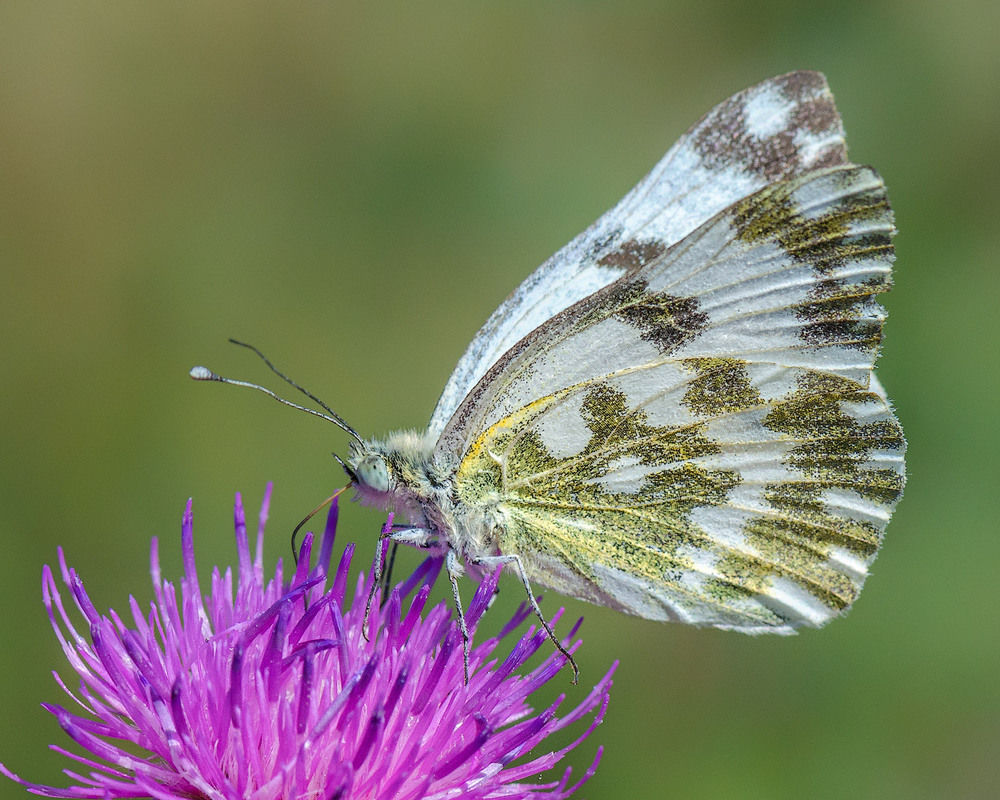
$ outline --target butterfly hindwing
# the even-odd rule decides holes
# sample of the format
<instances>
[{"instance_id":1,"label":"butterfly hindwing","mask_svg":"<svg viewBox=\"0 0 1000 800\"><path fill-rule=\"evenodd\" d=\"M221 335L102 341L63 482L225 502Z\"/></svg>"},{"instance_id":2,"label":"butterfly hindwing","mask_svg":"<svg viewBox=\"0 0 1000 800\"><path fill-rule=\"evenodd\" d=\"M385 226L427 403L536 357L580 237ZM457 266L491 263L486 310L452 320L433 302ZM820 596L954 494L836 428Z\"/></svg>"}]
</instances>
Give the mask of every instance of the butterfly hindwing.
<instances>
[{"instance_id":1,"label":"butterfly hindwing","mask_svg":"<svg viewBox=\"0 0 1000 800\"><path fill-rule=\"evenodd\" d=\"M800 624L821 624L850 605L860 589L902 485L903 436L872 373L885 315L875 298L889 287L893 223L882 182L871 169L847 165L794 176L739 200L676 244L534 330L503 356L462 403L438 441L437 454L458 459L456 494L466 508L494 506L501 521L500 552L519 554L531 579L560 591L647 617L755 631L789 631Z\"/></svg>"},{"instance_id":2,"label":"butterfly hindwing","mask_svg":"<svg viewBox=\"0 0 1000 800\"><path fill-rule=\"evenodd\" d=\"M847 163L842 125L824 76L813 72L796 72L763 82L722 102L686 133L642 181L613 208L538 268L504 301L470 343L442 393L428 428L435 436L442 431L466 395L506 351L548 319L659 255L727 206L773 182L818 168Z\"/></svg>"}]
</instances>

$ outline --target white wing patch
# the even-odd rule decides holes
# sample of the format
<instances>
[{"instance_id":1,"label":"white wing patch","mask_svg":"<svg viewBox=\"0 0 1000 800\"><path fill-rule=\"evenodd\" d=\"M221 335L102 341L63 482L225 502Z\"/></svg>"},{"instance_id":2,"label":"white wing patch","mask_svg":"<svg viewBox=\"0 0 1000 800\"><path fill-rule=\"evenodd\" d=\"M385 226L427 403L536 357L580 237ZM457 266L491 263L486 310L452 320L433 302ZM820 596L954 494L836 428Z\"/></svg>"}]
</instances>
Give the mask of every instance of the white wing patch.
<instances>
[{"instance_id":1,"label":"white wing patch","mask_svg":"<svg viewBox=\"0 0 1000 800\"><path fill-rule=\"evenodd\" d=\"M765 84L747 98L743 106L744 125L748 135L759 140L766 140L779 135L789 127L795 105L777 86Z\"/></svg>"}]
</instances>

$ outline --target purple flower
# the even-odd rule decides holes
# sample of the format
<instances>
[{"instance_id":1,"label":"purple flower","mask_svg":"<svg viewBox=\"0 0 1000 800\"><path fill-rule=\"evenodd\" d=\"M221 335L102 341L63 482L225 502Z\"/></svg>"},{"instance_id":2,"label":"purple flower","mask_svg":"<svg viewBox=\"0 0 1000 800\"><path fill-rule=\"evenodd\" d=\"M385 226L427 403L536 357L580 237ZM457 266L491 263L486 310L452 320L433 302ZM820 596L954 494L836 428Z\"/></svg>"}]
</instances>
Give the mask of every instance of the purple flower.
<instances>
[{"instance_id":1,"label":"purple flower","mask_svg":"<svg viewBox=\"0 0 1000 800\"><path fill-rule=\"evenodd\" d=\"M548 647L545 633L530 627L501 662L490 658L499 641L521 626L530 612L523 606L499 633L470 650L470 682L464 684L461 635L445 602L424 613L430 587L441 568L441 559L429 559L393 590L383 607L373 606L366 639L361 630L370 576L358 576L349 610L345 606L353 545L347 545L336 571L329 571L338 509L331 508L315 567L309 568L313 537L305 536L298 567L287 585L279 562L272 579L266 581L262 561L263 530L270 498L270 485L261 508L255 554L251 556L242 504L238 495L235 510L238 570L213 571L210 591L204 596L196 574L190 501L182 523L182 547L185 569L179 592L161 577L156 539L151 546L151 564L155 601L146 614L132 598L130 625L113 611L102 617L59 550L60 576L90 629L89 641L74 626L50 568L43 569L43 596L53 627L80 682L77 693L58 681L84 715L53 704L44 704L86 756L52 747L83 766L81 771L65 770L73 785L62 789L25 782L0 764L0 771L38 795L76 798L152 797L159 799L293 800L343 798L515 798L568 796L594 773L601 751L576 785L569 786L569 770L548 784L525 782L552 767L604 719L614 665L577 708L557 717L562 697L538 714L527 703L528 695L558 674L565 658L554 652L526 674L516 672L540 648ZM471 632L487 609L498 575L482 581L466 613ZM544 749L546 736L583 719L585 728L573 744L554 751Z\"/></svg>"}]
</instances>

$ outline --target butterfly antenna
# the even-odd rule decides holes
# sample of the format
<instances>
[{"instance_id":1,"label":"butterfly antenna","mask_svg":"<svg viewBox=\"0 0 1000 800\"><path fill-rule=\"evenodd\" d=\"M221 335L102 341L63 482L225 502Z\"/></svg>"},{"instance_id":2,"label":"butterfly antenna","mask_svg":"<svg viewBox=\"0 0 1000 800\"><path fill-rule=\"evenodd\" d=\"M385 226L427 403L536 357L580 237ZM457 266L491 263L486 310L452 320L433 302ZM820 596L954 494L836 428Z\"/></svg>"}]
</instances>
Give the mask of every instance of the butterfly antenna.
<instances>
[{"instance_id":1,"label":"butterfly antenna","mask_svg":"<svg viewBox=\"0 0 1000 800\"><path fill-rule=\"evenodd\" d=\"M263 354L261 350L250 344L232 338L228 340L234 344L252 351L263 361L268 368L284 381L317 404L329 414L330 419L360 442L363 441L359 434L350 426L324 402L315 395L276 368L272 362Z\"/></svg>"},{"instance_id":2,"label":"butterfly antenna","mask_svg":"<svg viewBox=\"0 0 1000 800\"><path fill-rule=\"evenodd\" d=\"M316 514L324 508L331 504L347 487L345 486L338 490L316 507L296 526L291 535L291 544L293 559L297 567L298 564L298 553L296 541L298 533L303 526Z\"/></svg>"},{"instance_id":3,"label":"butterfly antenna","mask_svg":"<svg viewBox=\"0 0 1000 800\"><path fill-rule=\"evenodd\" d=\"M211 381L254 389L263 393L280 403L318 417L334 424L348 433L358 441L363 442L359 434L324 404L319 404L330 413L325 414L308 407L297 404L281 397L272 391L260 385L244 381L223 377L203 366L196 366L191 369L189 374L192 379L200 381ZM338 458L337 460L347 469L343 461ZM312 395L306 392L309 397L315 400ZM347 474L351 474L349 468Z\"/></svg>"},{"instance_id":4,"label":"butterfly antenna","mask_svg":"<svg viewBox=\"0 0 1000 800\"><path fill-rule=\"evenodd\" d=\"M188 372L191 378L198 381L211 381L254 389L269 396L278 402L333 423L355 437L360 439L357 433L337 417L328 415L307 407L293 403L279 396L272 391L262 386L248 382L224 377L217 374L203 366L195 366Z\"/></svg>"}]
</instances>

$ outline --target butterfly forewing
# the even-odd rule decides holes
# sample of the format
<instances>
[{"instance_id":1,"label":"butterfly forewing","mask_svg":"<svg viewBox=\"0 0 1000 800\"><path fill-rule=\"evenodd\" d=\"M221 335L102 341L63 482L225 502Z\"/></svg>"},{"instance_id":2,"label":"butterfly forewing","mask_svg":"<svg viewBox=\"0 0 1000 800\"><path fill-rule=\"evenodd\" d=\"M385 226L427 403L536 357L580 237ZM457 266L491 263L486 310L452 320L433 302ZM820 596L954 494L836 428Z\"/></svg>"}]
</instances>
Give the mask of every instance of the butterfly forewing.
<instances>
[{"instance_id":1,"label":"butterfly forewing","mask_svg":"<svg viewBox=\"0 0 1000 800\"><path fill-rule=\"evenodd\" d=\"M551 317L654 258L733 203L767 185L814 169L847 163L842 123L823 75L812 72L799 72L777 77L745 90L719 105L688 131L654 168L618 204L536 270L500 306L473 339L445 387L428 427L432 434L440 434L464 398L505 352Z\"/></svg>"},{"instance_id":2,"label":"butterfly forewing","mask_svg":"<svg viewBox=\"0 0 1000 800\"><path fill-rule=\"evenodd\" d=\"M871 169L841 165L780 181L738 201L670 248L663 248L621 278L544 323L509 350L465 399L438 440L437 455L459 460L455 486L460 505L495 508L500 519L499 552L520 555L532 579L562 592L649 617L748 630L788 632L800 624L819 625L849 606L860 589L902 485L903 436L872 373L884 315L875 298L889 287L893 223L882 182Z\"/></svg>"}]
</instances>

